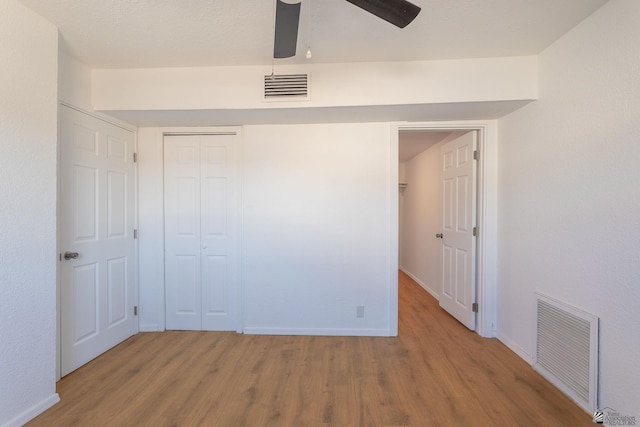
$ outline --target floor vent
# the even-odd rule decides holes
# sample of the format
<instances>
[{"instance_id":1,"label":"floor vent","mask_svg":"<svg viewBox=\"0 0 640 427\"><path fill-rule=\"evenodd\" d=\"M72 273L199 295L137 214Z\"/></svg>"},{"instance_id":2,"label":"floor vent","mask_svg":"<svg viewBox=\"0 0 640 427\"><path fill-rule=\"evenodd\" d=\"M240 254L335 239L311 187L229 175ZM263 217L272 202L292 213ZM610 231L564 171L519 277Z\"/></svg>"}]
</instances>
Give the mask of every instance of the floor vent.
<instances>
[{"instance_id":1,"label":"floor vent","mask_svg":"<svg viewBox=\"0 0 640 427\"><path fill-rule=\"evenodd\" d=\"M588 411L592 413L597 409L598 327L598 317L537 293L537 336L534 369Z\"/></svg>"},{"instance_id":2,"label":"floor vent","mask_svg":"<svg viewBox=\"0 0 640 427\"><path fill-rule=\"evenodd\" d=\"M309 99L308 86L308 74L288 74L286 75L268 75L264 76L264 98L267 100L305 100Z\"/></svg>"}]
</instances>

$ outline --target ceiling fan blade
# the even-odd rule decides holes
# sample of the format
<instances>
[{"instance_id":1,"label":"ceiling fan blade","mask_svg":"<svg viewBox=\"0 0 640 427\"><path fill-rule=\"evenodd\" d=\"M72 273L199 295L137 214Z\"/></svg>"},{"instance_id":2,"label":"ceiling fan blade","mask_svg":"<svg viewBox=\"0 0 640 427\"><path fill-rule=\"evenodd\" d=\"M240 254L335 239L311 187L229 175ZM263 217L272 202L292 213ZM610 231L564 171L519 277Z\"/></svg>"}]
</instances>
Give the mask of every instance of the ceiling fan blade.
<instances>
[{"instance_id":1,"label":"ceiling fan blade","mask_svg":"<svg viewBox=\"0 0 640 427\"><path fill-rule=\"evenodd\" d=\"M298 31L301 3L292 4L283 2L282 0L277 0L276 11L275 29L274 50L274 58L286 58L295 56L296 50Z\"/></svg>"},{"instance_id":2,"label":"ceiling fan blade","mask_svg":"<svg viewBox=\"0 0 640 427\"><path fill-rule=\"evenodd\" d=\"M421 10L421 8L405 0L346 0L349 2L398 27L403 28L413 21Z\"/></svg>"}]
</instances>

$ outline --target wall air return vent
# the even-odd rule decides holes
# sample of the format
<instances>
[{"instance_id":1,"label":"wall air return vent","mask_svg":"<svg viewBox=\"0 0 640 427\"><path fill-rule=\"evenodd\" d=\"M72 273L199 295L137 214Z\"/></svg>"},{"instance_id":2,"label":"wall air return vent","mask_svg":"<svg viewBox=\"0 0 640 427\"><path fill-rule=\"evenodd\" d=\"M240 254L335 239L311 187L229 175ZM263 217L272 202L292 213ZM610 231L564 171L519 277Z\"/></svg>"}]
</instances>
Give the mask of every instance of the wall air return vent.
<instances>
[{"instance_id":1,"label":"wall air return vent","mask_svg":"<svg viewBox=\"0 0 640 427\"><path fill-rule=\"evenodd\" d=\"M264 76L264 100L281 101L309 100L308 84L309 80L308 74L294 74L278 75L274 74Z\"/></svg>"},{"instance_id":2,"label":"wall air return vent","mask_svg":"<svg viewBox=\"0 0 640 427\"><path fill-rule=\"evenodd\" d=\"M597 409L598 345L598 317L552 299L536 292L537 313L536 350L534 365L534 369L588 411L592 413Z\"/></svg>"}]
</instances>

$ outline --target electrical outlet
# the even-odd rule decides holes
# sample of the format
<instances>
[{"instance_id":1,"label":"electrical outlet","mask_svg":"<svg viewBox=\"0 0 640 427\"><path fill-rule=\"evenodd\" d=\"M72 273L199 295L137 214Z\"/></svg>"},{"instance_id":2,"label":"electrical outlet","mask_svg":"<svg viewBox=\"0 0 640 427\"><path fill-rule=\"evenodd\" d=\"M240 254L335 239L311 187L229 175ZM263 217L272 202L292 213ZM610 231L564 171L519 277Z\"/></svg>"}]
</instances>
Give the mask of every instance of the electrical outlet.
<instances>
[{"instance_id":1,"label":"electrical outlet","mask_svg":"<svg viewBox=\"0 0 640 427\"><path fill-rule=\"evenodd\" d=\"M357 306L356 309L356 317L359 318L364 318L365 312L365 306Z\"/></svg>"}]
</instances>

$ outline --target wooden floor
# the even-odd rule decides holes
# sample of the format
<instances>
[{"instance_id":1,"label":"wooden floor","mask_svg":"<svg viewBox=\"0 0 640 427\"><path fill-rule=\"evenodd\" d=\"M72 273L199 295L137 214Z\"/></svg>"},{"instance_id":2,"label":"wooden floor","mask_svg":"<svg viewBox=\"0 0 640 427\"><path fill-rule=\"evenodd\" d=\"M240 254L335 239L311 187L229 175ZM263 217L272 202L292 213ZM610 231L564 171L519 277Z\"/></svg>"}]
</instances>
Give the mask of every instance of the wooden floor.
<instances>
[{"instance_id":1,"label":"wooden floor","mask_svg":"<svg viewBox=\"0 0 640 427\"><path fill-rule=\"evenodd\" d=\"M544 380L523 361L495 339L484 339L466 329L440 308L435 300L404 274L400 274L400 305L399 338L280 336L262 336L206 332L180 332L140 333L61 380L57 386L61 402L31 422L27 426L207 426L226 427L295 426L591 426L590 416Z\"/></svg>"}]
</instances>

